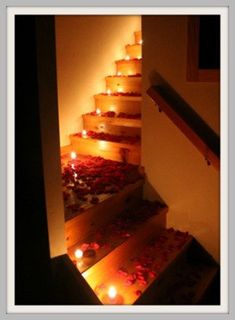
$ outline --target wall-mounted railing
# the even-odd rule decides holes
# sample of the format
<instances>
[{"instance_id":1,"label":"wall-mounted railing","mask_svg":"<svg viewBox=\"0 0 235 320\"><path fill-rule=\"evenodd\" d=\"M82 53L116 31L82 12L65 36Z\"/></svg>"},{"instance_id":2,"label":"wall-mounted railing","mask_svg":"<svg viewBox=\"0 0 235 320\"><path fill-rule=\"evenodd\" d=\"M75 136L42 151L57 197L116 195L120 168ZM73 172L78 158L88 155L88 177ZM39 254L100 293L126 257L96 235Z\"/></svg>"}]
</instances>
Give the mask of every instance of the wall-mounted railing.
<instances>
[{"instance_id":1,"label":"wall-mounted railing","mask_svg":"<svg viewBox=\"0 0 235 320\"><path fill-rule=\"evenodd\" d=\"M172 91L166 87L162 86L152 86L147 90L147 94L151 97L158 107L159 111L163 111L171 120L185 135L203 155L208 165L213 165L219 171L220 165L220 139L217 135L184 100L178 96Z\"/></svg>"}]
</instances>

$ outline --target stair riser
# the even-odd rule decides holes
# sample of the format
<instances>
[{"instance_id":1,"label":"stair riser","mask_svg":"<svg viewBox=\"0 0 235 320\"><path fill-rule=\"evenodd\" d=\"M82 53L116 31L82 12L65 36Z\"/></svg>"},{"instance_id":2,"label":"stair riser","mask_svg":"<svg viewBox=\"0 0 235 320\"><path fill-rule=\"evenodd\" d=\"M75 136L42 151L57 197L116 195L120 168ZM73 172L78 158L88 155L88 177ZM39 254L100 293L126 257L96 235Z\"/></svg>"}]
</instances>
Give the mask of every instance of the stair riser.
<instances>
[{"instance_id":1,"label":"stair riser","mask_svg":"<svg viewBox=\"0 0 235 320\"><path fill-rule=\"evenodd\" d=\"M160 233L164 229L166 225L166 212L163 212L150 219L147 223L142 225L135 235L131 237L126 241L101 260L95 265L89 269L83 274L86 280L92 288L94 290L96 286L97 286L103 283L109 283L111 277L113 278L119 269L121 268L124 261L129 259L133 254L143 243L147 239L151 237L151 235ZM128 305L128 301L126 301Z\"/></svg>"},{"instance_id":2,"label":"stair riser","mask_svg":"<svg viewBox=\"0 0 235 320\"><path fill-rule=\"evenodd\" d=\"M141 93L141 77L106 77L106 90L110 89L113 92L126 92L124 93L132 92Z\"/></svg>"},{"instance_id":3,"label":"stair riser","mask_svg":"<svg viewBox=\"0 0 235 320\"><path fill-rule=\"evenodd\" d=\"M131 58L137 58L142 57L142 46L140 44L136 44L134 45L128 45L125 47L126 51L126 55L127 55Z\"/></svg>"},{"instance_id":4,"label":"stair riser","mask_svg":"<svg viewBox=\"0 0 235 320\"><path fill-rule=\"evenodd\" d=\"M89 121L85 121L84 123L84 127L87 131L90 130L98 132L104 132L117 135L129 136L133 136L140 135L141 133L141 129L139 128L130 128L122 126L115 126L107 124L103 124L102 121L99 126L99 124L89 123Z\"/></svg>"},{"instance_id":5,"label":"stair riser","mask_svg":"<svg viewBox=\"0 0 235 320\"><path fill-rule=\"evenodd\" d=\"M132 114L141 113L141 102L140 98L137 100L132 100L124 99L119 97L99 96L95 96L95 104L96 108L98 108L103 112L113 111L117 113L123 112Z\"/></svg>"},{"instance_id":6,"label":"stair riser","mask_svg":"<svg viewBox=\"0 0 235 320\"><path fill-rule=\"evenodd\" d=\"M137 128L141 128L141 119L131 119L112 117L97 116L87 115L83 115L83 124L88 127L90 126L92 127L96 127L96 129L100 129L100 125L104 124L107 125L120 126Z\"/></svg>"},{"instance_id":7,"label":"stair riser","mask_svg":"<svg viewBox=\"0 0 235 320\"><path fill-rule=\"evenodd\" d=\"M65 224L66 244L67 248L71 248L79 242L83 241L90 233L94 232L98 228L112 220L115 216L119 214L128 208L132 207L136 201L136 199L140 199L142 196L142 189L143 181L141 180L132 185L127 186L124 190L102 202L90 208L81 214L66 222Z\"/></svg>"},{"instance_id":8,"label":"stair riser","mask_svg":"<svg viewBox=\"0 0 235 320\"><path fill-rule=\"evenodd\" d=\"M121 72L122 75L130 75L141 74L142 72L142 61L140 60L119 60L121 61L116 61L116 73Z\"/></svg>"},{"instance_id":9,"label":"stair riser","mask_svg":"<svg viewBox=\"0 0 235 320\"><path fill-rule=\"evenodd\" d=\"M106 159L109 159L117 161L122 161L122 150L127 148L128 152L127 157L127 162L133 164L140 164L140 145L131 145L111 142L92 139L87 139L83 138L75 137L71 135L70 140L74 150L78 153L84 155L100 156Z\"/></svg>"},{"instance_id":10,"label":"stair riser","mask_svg":"<svg viewBox=\"0 0 235 320\"><path fill-rule=\"evenodd\" d=\"M136 31L138 32L134 32L135 42L137 45L142 39L142 32L140 31Z\"/></svg>"}]
</instances>

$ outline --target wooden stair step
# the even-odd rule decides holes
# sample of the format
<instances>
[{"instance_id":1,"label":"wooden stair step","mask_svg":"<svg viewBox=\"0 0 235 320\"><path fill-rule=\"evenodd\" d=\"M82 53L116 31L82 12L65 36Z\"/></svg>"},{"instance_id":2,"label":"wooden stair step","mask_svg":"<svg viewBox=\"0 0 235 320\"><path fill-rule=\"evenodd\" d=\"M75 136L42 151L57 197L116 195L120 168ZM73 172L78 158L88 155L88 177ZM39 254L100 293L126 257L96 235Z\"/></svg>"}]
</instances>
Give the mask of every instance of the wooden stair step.
<instances>
[{"instance_id":1,"label":"wooden stair step","mask_svg":"<svg viewBox=\"0 0 235 320\"><path fill-rule=\"evenodd\" d=\"M134 31L135 43L140 43L142 39L142 32L140 31L136 31L135 33Z\"/></svg>"},{"instance_id":2,"label":"wooden stair step","mask_svg":"<svg viewBox=\"0 0 235 320\"><path fill-rule=\"evenodd\" d=\"M119 71L122 75L132 75L141 74L142 72L142 59L134 59L126 60L125 59L121 60L115 61L116 65L116 72L118 75Z\"/></svg>"},{"instance_id":3,"label":"wooden stair step","mask_svg":"<svg viewBox=\"0 0 235 320\"><path fill-rule=\"evenodd\" d=\"M105 78L106 84L106 90L110 89L112 93L113 92L134 92L141 93L141 76L137 76L109 76Z\"/></svg>"},{"instance_id":4,"label":"wooden stair step","mask_svg":"<svg viewBox=\"0 0 235 320\"><path fill-rule=\"evenodd\" d=\"M127 241L130 243L129 238L138 234L138 228L144 229L149 223L153 223L157 219L162 224L163 219L156 215L165 214L166 208L164 205L158 202L142 201L137 202L134 208L129 208L116 217L107 224L97 229L84 240L67 249L71 260L75 261L80 272L84 272L91 267L117 247ZM74 255L76 249L79 249L83 251L87 249L91 249L91 253L95 255L88 257L84 257L80 259L76 259ZM161 226L165 228L165 223Z\"/></svg>"},{"instance_id":5,"label":"wooden stair step","mask_svg":"<svg viewBox=\"0 0 235 320\"><path fill-rule=\"evenodd\" d=\"M117 161L125 161L129 163L136 164L140 164L140 143L130 144L129 143L115 142L108 141L89 138L83 138L75 134L69 136L74 150L81 154L85 155L100 156L106 159L109 159Z\"/></svg>"},{"instance_id":6,"label":"wooden stair step","mask_svg":"<svg viewBox=\"0 0 235 320\"><path fill-rule=\"evenodd\" d=\"M87 238L88 235L94 232L98 228L107 223L116 216L128 208L131 208L138 200L142 198L143 179L141 179L136 182L128 185L122 190L117 193L111 194L102 194L98 196L99 201L96 205L88 204L85 208L85 210L80 213L76 212L67 215L65 224L66 244L67 248L70 248L80 242Z\"/></svg>"},{"instance_id":7,"label":"wooden stair step","mask_svg":"<svg viewBox=\"0 0 235 320\"><path fill-rule=\"evenodd\" d=\"M141 113L141 105L142 97L140 96L119 96L109 95L99 94L94 96L95 102L95 107L98 108L103 112L113 111L117 113L124 112L132 114Z\"/></svg>"},{"instance_id":8,"label":"wooden stair step","mask_svg":"<svg viewBox=\"0 0 235 320\"><path fill-rule=\"evenodd\" d=\"M192 241L192 237L187 235L177 236L176 232L169 232L166 230L159 232L161 229L156 230L156 226L153 226L153 229L145 236L146 238L138 236L139 240L138 245L132 246L130 251L126 249L125 256L121 255L119 256L118 248L114 250L115 255L110 254L104 258L95 265L83 273L84 278L95 292L102 303L105 304L104 297L107 291L110 286L115 286L122 299L122 304L134 304L138 299L140 295L144 295L146 290L156 281L158 281L170 265L173 263L177 256L181 255L185 251ZM174 239L178 237L178 242Z\"/></svg>"},{"instance_id":9,"label":"wooden stair step","mask_svg":"<svg viewBox=\"0 0 235 320\"><path fill-rule=\"evenodd\" d=\"M104 132L116 135L133 136L140 136L141 132L141 119L132 119L115 117L99 116L92 115L86 114L88 115L83 115L83 125L84 129L88 131L90 130L100 132Z\"/></svg>"},{"instance_id":10,"label":"wooden stair step","mask_svg":"<svg viewBox=\"0 0 235 320\"><path fill-rule=\"evenodd\" d=\"M125 46L126 53L131 59L133 58L137 58L142 57L142 45L140 44L135 44L131 45L129 44Z\"/></svg>"},{"instance_id":11,"label":"wooden stair step","mask_svg":"<svg viewBox=\"0 0 235 320\"><path fill-rule=\"evenodd\" d=\"M84 129L89 130L94 130L91 128L95 128L98 130L103 129L101 125L103 124L105 125L120 126L137 128L141 128L142 123L141 119L133 119L117 117L99 116L98 116L86 114L82 116L83 118Z\"/></svg>"}]
</instances>

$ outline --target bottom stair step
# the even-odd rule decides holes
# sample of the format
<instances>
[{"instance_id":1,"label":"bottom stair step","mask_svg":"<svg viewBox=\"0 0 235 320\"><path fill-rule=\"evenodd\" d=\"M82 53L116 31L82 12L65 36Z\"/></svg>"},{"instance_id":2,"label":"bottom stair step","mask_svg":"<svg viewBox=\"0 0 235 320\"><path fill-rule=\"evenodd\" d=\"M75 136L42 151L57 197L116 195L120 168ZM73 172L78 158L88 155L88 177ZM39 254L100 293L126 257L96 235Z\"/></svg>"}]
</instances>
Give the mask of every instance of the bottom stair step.
<instances>
[{"instance_id":1,"label":"bottom stair step","mask_svg":"<svg viewBox=\"0 0 235 320\"><path fill-rule=\"evenodd\" d=\"M95 292L100 300L104 304L113 304L113 300L107 301L106 297L109 287L115 286L119 296L117 304L121 304L130 305L135 303L137 299L141 296L148 287L160 277L166 269L174 260L178 255L182 253L191 242L193 238L186 233L168 230L165 230L156 234L151 232L149 237L146 240L146 235L139 236L139 241L138 245L133 246L126 256L121 259L118 258L119 253L117 250L115 256L109 255L94 266L82 274L91 287Z\"/></svg>"},{"instance_id":2,"label":"bottom stair step","mask_svg":"<svg viewBox=\"0 0 235 320\"><path fill-rule=\"evenodd\" d=\"M142 240L142 245L135 246L121 262L120 259L109 261L111 255L108 255L98 263L83 273L84 278L95 292L102 304L122 304L126 305L135 304L150 304L155 305L174 304L197 304L215 277L218 267L212 258L201 249L196 251L194 238L186 233L170 229L166 229L159 234L151 237L146 241ZM116 288L117 296L112 299L108 297L108 289L113 286ZM119 255L117 250L116 256ZM103 260L106 260L104 264Z\"/></svg>"}]
</instances>

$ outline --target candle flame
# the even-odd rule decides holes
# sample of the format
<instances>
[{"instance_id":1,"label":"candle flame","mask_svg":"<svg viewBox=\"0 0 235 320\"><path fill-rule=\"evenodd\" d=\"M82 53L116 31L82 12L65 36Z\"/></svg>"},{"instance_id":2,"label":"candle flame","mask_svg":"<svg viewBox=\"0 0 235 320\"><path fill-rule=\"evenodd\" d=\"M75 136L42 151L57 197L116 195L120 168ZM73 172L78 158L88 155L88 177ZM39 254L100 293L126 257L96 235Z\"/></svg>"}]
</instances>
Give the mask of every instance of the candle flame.
<instances>
[{"instance_id":1,"label":"candle flame","mask_svg":"<svg viewBox=\"0 0 235 320\"><path fill-rule=\"evenodd\" d=\"M136 57L140 60L142 57L140 56Z\"/></svg>"},{"instance_id":2,"label":"candle flame","mask_svg":"<svg viewBox=\"0 0 235 320\"><path fill-rule=\"evenodd\" d=\"M130 60L130 56L128 55L126 55L125 58L125 60Z\"/></svg>"},{"instance_id":3,"label":"candle flame","mask_svg":"<svg viewBox=\"0 0 235 320\"><path fill-rule=\"evenodd\" d=\"M77 156L76 152L72 151L70 154L71 159L73 159L73 160L77 158Z\"/></svg>"},{"instance_id":4,"label":"candle flame","mask_svg":"<svg viewBox=\"0 0 235 320\"><path fill-rule=\"evenodd\" d=\"M85 137L87 136L87 132L84 128L82 131L82 136Z\"/></svg>"},{"instance_id":5,"label":"candle flame","mask_svg":"<svg viewBox=\"0 0 235 320\"><path fill-rule=\"evenodd\" d=\"M96 110L96 114L99 115L101 114L101 111L98 107Z\"/></svg>"},{"instance_id":6,"label":"candle flame","mask_svg":"<svg viewBox=\"0 0 235 320\"><path fill-rule=\"evenodd\" d=\"M139 42L140 46L141 45L143 44L143 40L141 39Z\"/></svg>"},{"instance_id":7,"label":"candle flame","mask_svg":"<svg viewBox=\"0 0 235 320\"><path fill-rule=\"evenodd\" d=\"M83 254L83 251L79 249L77 249L74 254L77 259L78 259L82 258Z\"/></svg>"},{"instance_id":8,"label":"candle flame","mask_svg":"<svg viewBox=\"0 0 235 320\"><path fill-rule=\"evenodd\" d=\"M117 293L117 291L115 287L114 286L110 286L108 291L108 295L110 299L114 299L116 297Z\"/></svg>"},{"instance_id":9,"label":"candle flame","mask_svg":"<svg viewBox=\"0 0 235 320\"><path fill-rule=\"evenodd\" d=\"M78 176L78 175L75 171L74 176L75 180Z\"/></svg>"},{"instance_id":10,"label":"candle flame","mask_svg":"<svg viewBox=\"0 0 235 320\"><path fill-rule=\"evenodd\" d=\"M107 89L106 93L109 95L111 95L112 91L111 93L111 89Z\"/></svg>"},{"instance_id":11,"label":"candle flame","mask_svg":"<svg viewBox=\"0 0 235 320\"><path fill-rule=\"evenodd\" d=\"M117 76L121 76L122 74L119 70L117 73Z\"/></svg>"}]
</instances>

